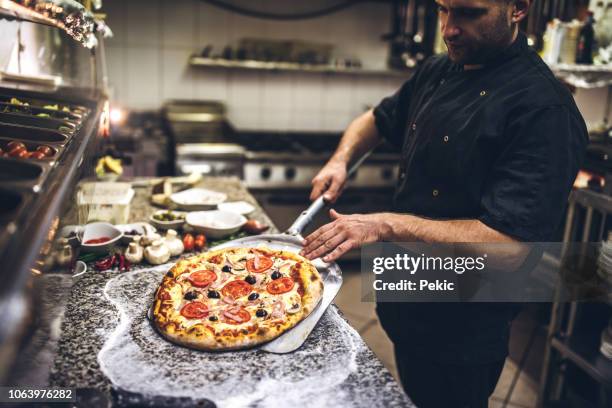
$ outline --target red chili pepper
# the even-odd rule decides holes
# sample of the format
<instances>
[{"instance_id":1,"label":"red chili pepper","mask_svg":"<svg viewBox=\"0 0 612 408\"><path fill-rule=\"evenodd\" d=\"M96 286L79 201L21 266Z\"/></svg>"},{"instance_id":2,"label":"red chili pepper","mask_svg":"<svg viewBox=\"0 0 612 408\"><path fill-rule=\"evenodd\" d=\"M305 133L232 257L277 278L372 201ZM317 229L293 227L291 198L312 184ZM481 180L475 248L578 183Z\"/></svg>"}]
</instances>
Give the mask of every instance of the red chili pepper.
<instances>
[{"instance_id":1,"label":"red chili pepper","mask_svg":"<svg viewBox=\"0 0 612 408\"><path fill-rule=\"evenodd\" d=\"M120 254L118 257L119 257L119 271L123 271L125 266L125 260L124 256Z\"/></svg>"}]
</instances>

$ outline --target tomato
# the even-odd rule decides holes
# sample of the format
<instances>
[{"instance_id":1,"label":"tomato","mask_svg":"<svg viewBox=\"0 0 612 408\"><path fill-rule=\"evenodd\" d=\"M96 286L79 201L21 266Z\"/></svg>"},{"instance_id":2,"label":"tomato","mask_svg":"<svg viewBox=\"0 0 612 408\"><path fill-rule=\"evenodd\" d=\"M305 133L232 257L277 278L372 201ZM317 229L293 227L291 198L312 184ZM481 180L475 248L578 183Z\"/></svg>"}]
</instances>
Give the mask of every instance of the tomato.
<instances>
[{"instance_id":1,"label":"tomato","mask_svg":"<svg viewBox=\"0 0 612 408\"><path fill-rule=\"evenodd\" d=\"M168 291L165 290L160 293L159 298L162 300L170 300L171 298L170 293L169 295Z\"/></svg>"},{"instance_id":2,"label":"tomato","mask_svg":"<svg viewBox=\"0 0 612 408\"><path fill-rule=\"evenodd\" d=\"M291 291L295 283L292 278L288 277L282 277L267 284L266 289L270 294L280 294L285 293Z\"/></svg>"},{"instance_id":3,"label":"tomato","mask_svg":"<svg viewBox=\"0 0 612 408\"><path fill-rule=\"evenodd\" d=\"M203 318L208 316L208 308L204 303L200 302L192 302L187 304L180 310L181 315L189 319L196 319Z\"/></svg>"},{"instance_id":4,"label":"tomato","mask_svg":"<svg viewBox=\"0 0 612 408\"><path fill-rule=\"evenodd\" d=\"M187 278L194 286L199 287L205 287L209 285L214 282L217 278L217 274L213 271L209 270L200 270L191 273Z\"/></svg>"},{"instance_id":5,"label":"tomato","mask_svg":"<svg viewBox=\"0 0 612 408\"><path fill-rule=\"evenodd\" d=\"M41 145L37 147L36 151L39 152L43 153L44 156L51 156L53 155L53 151L50 146Z\"/></svg>"},{"instance_id":6,"label":"tomato","mask_svg":"<svg viewBox=\"0 0 612 408\"><path fill-rule=\"evenodd\" d=\"M23 157L23 155L27 154L27 149L26 151L25 147L19 146L15 146L17 147L14 147L9 150L9 156L12 157Z\"/></svg>"},{"instance_id":7,"label":"tomato","mask_svg":"<svg viewBox=\"0 0 612 408\"><path fill-rule=\"evenodd\" d=\"M237 280L227 283L222 289L222 294L231 298L236 299L250 294L252 290L252 286L244 280Z\"/></svg>"},{"instance_id":8,"label":"tomato","mask_svg":"<svg viewBox=\"0 0 612 408\"><path fill-rule=\"evenodd\" d=\"M204 235L200 234L195 237L194 245L196 249L200 250L204 248L206 244L206 239Z\"/></svg>"},{"instance_id":9,"label":"tomato","mask_svg":"<svg viewBox=\"0 0 612 408\"><path fill-rule=\"evenodd\" d=\"M194 248L194 237L190 234L185 234L183 237L183 244L186 252L187 251L192 251Z\"/></svg>"},{"instance_id":10,"label":"tomato","mask_svg":"<svg viewBox=\"0 0 612 408\"><path fill-rule=\"evenodd\" d=\"M35 151L30 153L29 158L32 158L37 160L41 160L45 158L46 157L44 153L39 151Z\"/></svg>"},{"instance_id":11,"label":"tomato","mask_svg":"<svg viewBox=\"0 0 612 408\"><path fill-rule=\"evenodd\" d=\"M264 272L269 269L273 265L273 261L269 258L264 256L259 256L258 263L259 264L257 268L255 266L255 262L254 258L251 259L247 261L246 266L248 271L252 273L260 273Z\"/></svg>"},{"instance_id":12,"label":"tomato","mask_svg":"<svg viewBox=\"0 0 612 408\"><path fill-rule=\"evenodd\" d=\"M235 313L231 313L232 317L227 316L225 313L222 314L223 322L229 324L241 324L247 322L251 319L251 315L250 314L246 309L242 308L237 312Z\"/></svg>"},{"instance_id":13,"label":"tomato","mask_svg":"<svg viewBox=\"0 0 612 408\"><path fill-rule=\"evenodd\" d=\"M9 151L17 147L21 149L26 150L26 146L22 142L12 141L5 146L7 147L6 150Z\"/></svg>"}]
</instances>

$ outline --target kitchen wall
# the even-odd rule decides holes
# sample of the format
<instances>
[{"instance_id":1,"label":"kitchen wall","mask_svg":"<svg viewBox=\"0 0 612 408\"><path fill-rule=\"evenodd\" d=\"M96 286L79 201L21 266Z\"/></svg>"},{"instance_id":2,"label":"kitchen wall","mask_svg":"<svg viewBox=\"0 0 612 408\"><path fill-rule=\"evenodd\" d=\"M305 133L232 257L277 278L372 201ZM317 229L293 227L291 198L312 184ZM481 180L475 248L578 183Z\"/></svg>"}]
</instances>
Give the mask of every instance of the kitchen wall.
<instances>
[{"instance_id":1,"label":"kitchen wall","mask_svg":"<svg viewBox=\"0 0 612 408\"><path fill-rule=\"evenodd\" d=\"M399 87L404 79L396 77L264 72L228 71L188 67L187 60L192 53L201 51L207 44L212 44L218 52L227 44L234 44L242 37L301 39L335 44L340 56L361 58L365 68L383 70L386 66L388 47L379 37L389 31L390 9L389 4L363 3L332 15L311 20L284 22L255 19L224 11L197 0L176 0L172 1L152 0L105 0L104 8L115 37L107 42L109 74L115 102L130 109L156 109L165 101L174 98L223 100L227 105L230 119L237 128L253 129L327 131L340 131L357 115ZM275 12L318 9L321 5L338 3L326 0L304 2L268 1L240 2L246 7L271 10Z\"/></svg>"},{"instance_id":2,"label":"kitchen wall","mask_svg":"<svg viewBox=\"0 0 612 408\"><path fill-rule=\"evenodd\" d=\"M340 56L360 58L367 69L385 69L388 52L388 46L379 37L389 31L390 5L382 3L366 2L329 16L310 20L286 22L255 19L227 12L197 0L105 0L104 9L116 37L107 41L107 55L114 103L130 109L157 109L166 101L174 98L220 100L226 103L230 119L237 128L284 131L341 131L356 116L399 87L405 78L381 76L359 76L301 73L254 72L214 70L188 67L188 56L210 44L218 51L244 37L302 39L335 44ZM291 12L315 9L338 2L330 0L291 1L275 0L243 1L235 3L248 7L276 12ZM606 89L577 91L575 98L587 122L597 123L605 116Z\"/></svg>"}]
</instances>

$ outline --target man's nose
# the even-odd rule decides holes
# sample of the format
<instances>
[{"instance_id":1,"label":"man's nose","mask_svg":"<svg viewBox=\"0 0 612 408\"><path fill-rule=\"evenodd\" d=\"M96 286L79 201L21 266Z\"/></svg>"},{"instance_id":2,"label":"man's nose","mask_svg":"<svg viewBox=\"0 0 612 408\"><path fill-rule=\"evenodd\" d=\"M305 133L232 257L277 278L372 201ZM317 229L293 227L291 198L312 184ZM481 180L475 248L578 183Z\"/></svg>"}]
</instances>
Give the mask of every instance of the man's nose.
<instances>
[{"instance_id":1,"label":"man's nose","mask_svg":"<svg viewBox=\"0 0 612 408\"><path fill-rule=\"evenodd\" d=\"M456 25L449 19L446 24L442 27L442 32L444 39L449 40L449 39L453 39L460 35L461 31L459 27Z\"/></svg>"}]
</instances>

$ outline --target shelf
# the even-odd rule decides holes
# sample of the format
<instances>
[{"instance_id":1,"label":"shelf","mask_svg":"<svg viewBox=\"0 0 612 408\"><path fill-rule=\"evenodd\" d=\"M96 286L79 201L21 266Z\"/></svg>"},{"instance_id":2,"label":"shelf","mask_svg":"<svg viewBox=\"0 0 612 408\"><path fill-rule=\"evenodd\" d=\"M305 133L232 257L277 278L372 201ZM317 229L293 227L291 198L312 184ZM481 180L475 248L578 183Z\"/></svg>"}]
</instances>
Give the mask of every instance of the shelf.
<instances>
[{"instance_id":1,"label":"shelf","mask_svg":"<svg viewBox=\"0 0 612 408\"><path fill-rule=\"evenodd\" d=\"M577 65L563 64L550 64L549 66L556 76L562 79L567 83L577 88L588 89L606 87L612 85L612 64L604 65Z\"/></svg>"},{"instance_id":2,"label":"shelf","mask_svg":"<svg viewBox=\"0 0 612 408\"><path fill-rule=\"evenodd\" d=\"M341 68L330 65L302 64L287 62L269 62L249 60L229 60L217 58L205 58L194 55L190 57L189 63L192 67L215 68L219 68L241 70L264 71L289 72L294 72L317 73L337 75L350 75L380 77L389 77L408 78L412 71L389 70L369 70L361 68Z\"/></svg>"},{"instance_id":3,"label":"shelf","mask_svg":"<svg viewBox=\"0 0 612 408\"><path fill-rule=\"evenodd\" d=\"M561 339L557 337L553 338L551 343L552 347L559 351L565 358L571 361L594 379L608 388L612 390L612 361L603 356L599 351L599 336L594 336L590 337L583 335L575 335L570 339Z\"/></svg>"}]
</instances>

